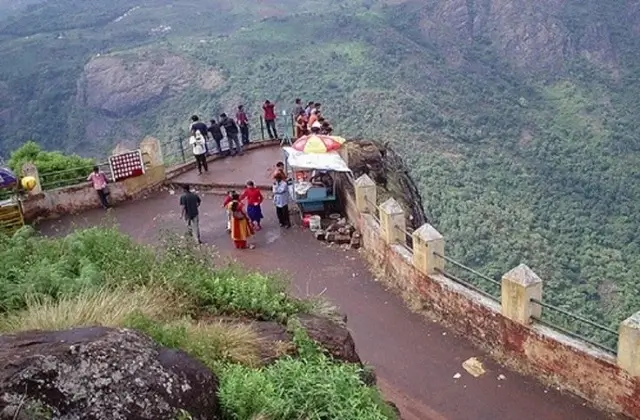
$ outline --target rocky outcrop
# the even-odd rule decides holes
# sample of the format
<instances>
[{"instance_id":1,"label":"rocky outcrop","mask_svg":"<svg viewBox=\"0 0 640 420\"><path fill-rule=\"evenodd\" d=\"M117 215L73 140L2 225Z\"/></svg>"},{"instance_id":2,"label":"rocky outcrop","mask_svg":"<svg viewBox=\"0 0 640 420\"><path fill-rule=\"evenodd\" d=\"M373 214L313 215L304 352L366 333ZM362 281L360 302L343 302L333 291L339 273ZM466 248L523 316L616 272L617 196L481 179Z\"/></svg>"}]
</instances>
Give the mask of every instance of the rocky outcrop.
<instances>
[{"instance_id":1,"label":"rocky outcrop","mask_svg":"<svg viewBox=\"0 0 640 420\"><path fill-rule=\"evenodd\" d=\"M639 17L624 13L624 0L615 6L597 6L595 2L586 2L582 0L456 0L433 2L425 2L421 0L404 0L400 12L411 22L404 24L414 26L421 40L438 45L450 65L463 65L468 49L480 39L485 46L490 47L510 64L524 71L546 71L562 68L566 61L577 59L585 59L603 68L616 67L617 57L612 37L617 29L601 17L606 13L605 9L619 8L617 13L627 21L619 24L632 27L639 22Z\"/></svg>"},{"instance_id":2,"label":"rocky outcrop","mask_svg":"<svg viewBox=\"0 0 640 420\"><path fill-rule=\"evenodd\" d=\"M83 76L78 84L77 104L113 117L132 116L178 93L182 93L191 86L211 91L218 87L224 79L212 68L205 69L180 56L164 53L160 51L144 51L140 52L117 55L96 56L86 64Z\"/></svg>"},{"instance_id":3,"label":"rocky outcrop","mask_svg":"<svg viewBox=\"0 0 640 420\"><path fill-rule=\"evenodd\" d=\"M175 419L182 409L194 419L211 420L220 418L216 392L218 383L214 374L203 365L183 352L160 347L147 337L135 331L100 327L93 327L53 332L28 332L0 337L0 418L21 419L55 418L73 420Z\"/></svg>"},{"instance_id":4,"label":"rocky outcrop","mask_svg":"<svg viewBox=\"0 0 640 420\"><path fill-rule=\"evenodd\" d=\"M391 196L396 199L402 206L407 216L407 225L416 229L427 222L421 196L418 189L402 159L389 145L367 140L356 139L345 143L348 150L348 160L349 166L356 178L366 173L379 187L379 202Z\"/></svg>"},{"instance_id":5,"label":"rocky outcrop","mask_svg":"<svg viewBox=\"0 0 640 420\"><path fill-rule=\"evenodd\" d=\"M356 351L353 339L348 329L343 325L327 318L310 315L300 315L298 319L301 325L306 331L310 338L317 342L326 349L331 356L338 360L351 363L361 364L361 361Z\"/></svg>"}]
</instances>

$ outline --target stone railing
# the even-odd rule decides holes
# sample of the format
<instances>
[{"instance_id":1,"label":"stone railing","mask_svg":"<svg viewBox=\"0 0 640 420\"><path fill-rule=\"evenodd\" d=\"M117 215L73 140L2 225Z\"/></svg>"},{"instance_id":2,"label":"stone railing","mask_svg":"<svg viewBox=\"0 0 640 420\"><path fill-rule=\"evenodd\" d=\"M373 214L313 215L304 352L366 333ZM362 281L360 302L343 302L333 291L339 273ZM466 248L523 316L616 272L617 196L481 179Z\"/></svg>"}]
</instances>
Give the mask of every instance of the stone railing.
<instances>
[{"instance_id":1,"label":"stone railing","mask_svg":"<svg viewBox=\"0 0 640 420\"><path fill-rule=\"evenodd\" d=\"M425 313L438 319L471 340L507 366L540 379L545 382L577 394L603 409L640 419L640 311L620 324L617 355L603 350L587 342L565 334L538 322L542 313L543 282L530 268L523 264L504 274L500 282L501 289L500 298L492 298L445 276L445 239L432 225L426 224L411 232L412 248L406 246L405 216L402 207L392 198L377 206L377 186L366 174L353 182L339 181L342 197L347 215L362 233L363 254L376 271L382 272L387 282L408 300L422 308Z\"/></svg>"}]
</instances>

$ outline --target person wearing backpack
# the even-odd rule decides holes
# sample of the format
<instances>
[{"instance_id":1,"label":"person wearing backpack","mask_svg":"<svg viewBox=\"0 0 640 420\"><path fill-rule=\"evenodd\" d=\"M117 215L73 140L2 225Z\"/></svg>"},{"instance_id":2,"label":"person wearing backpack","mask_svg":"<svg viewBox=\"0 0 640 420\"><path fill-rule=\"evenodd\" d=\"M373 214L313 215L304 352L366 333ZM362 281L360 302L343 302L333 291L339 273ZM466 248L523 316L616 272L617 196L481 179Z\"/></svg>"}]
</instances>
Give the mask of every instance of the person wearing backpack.
<instances>
[{"instance_id":1,"label":"person wearing backpack","mask_svg":"<svg viewBox=\"0 0 640 420\"><path fill-rule=\"evenodd\" d=\"M205 154L208 154L208 150L207 141L209 137L208 128L204 122L200 121L198 115L193 115L191 118L192 122L189 129L191 136L195 136L198 131L204 139Z\"/></svg>"},{"instance_id":2,"label":"person wearing backpack","mask_svg":"<svg viewBox=\"0 0 640 420\"><path fill-rule=\"evenodd\" d=\"M232 154L233 157L238 154L243 155L243 149L238 137L239 131L238 127L234 120L226 115L226 112L220 115L221 122L219 123L224 127L227 138L229 145L229 149L231 150L233 144L235 150Z\"/></svg>"},{"instance_id":3,"label":"person wearing backpack","mask_svg":"<svg viewBox=\"0 0 640 420\"><path fill-rule=\"evenodd\" d=\"M198 170L201 176L203 167L206 173L208 171L208 166L206 158L206 140L208 136L208 128L205 123L200 122L198 116L195 115L191 118L193 122L190 127L191 136L189 142L192 147Z\"/></svg>"}]
</instances>

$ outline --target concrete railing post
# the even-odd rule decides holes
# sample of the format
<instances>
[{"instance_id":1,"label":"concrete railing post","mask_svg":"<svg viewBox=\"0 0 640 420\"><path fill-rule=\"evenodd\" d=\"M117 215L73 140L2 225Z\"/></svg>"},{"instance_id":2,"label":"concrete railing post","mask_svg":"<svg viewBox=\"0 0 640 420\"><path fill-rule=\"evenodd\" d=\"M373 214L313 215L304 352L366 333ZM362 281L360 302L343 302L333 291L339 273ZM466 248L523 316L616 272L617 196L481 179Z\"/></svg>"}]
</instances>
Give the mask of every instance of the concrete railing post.
<instances>
[{"instance_id":1,"label":"concrete railing post","mask_svg":"<svg viewBox=\"0 0 640 420\"><path fill-rule=\"evenodd\" d=\"M29 162L25 162L22 167L22 177L26 177L31 176L36 180L36 184L34 188L27 193L30 195L34 195L42 193L42 186L41 181L38 170L35 164ZM21 180L19 178L18 183L21 183Z\"/></svg>"},{"instance_id":2,"label":"concrete railing post","mask_svg":"<svg viewBox=\"0 0 640 420\"><path fill-rule=\"evenodd\" d=\"M389 244L401 242L405 242L405 218L404 211L400 204L393 198L390 198L380 205L380 223L383 237L386 243Z\"/></svg>"},{"instance_id":3,"label":"concrete railing post","mask_svg":"<svg viewBox=\"0 0 640 420\"><path fill-rule=\"evenodd\" d=\"M501 285L501 311L504 316L512 320L523 324L527 324L531 323L531 317L541 317L541 306L535 303L531 302L531 298L542 301L542 280L527 266L522 264L503 275Z\"/></svg>"},{"instance_id":4,"label":"concrete railing post","mask_svg":"<svg viewBox=\"0 0 640 420\"><path fill-rule=\"evenodd\" d=\"M375 214L375 208L377 201L377 191L375 183L368 175L364 174L355 180L355 186L356 206L359 213L366 213Z\"/></svg>"},{"instance_id":5,"label":"concrete railing post","mask_svg":"<svg viewBox=\"0 0 640 420\"><path fill-rule=\"evenodd\" d=\"M445 244L443 236L430 224L425 224L412 233L413 243L413 265L422 273L428 275L435 274L440 270L444 270L444 266L445 262L443 258L444 254L444 248Z\"/></svg>"},{"instance_id":6,"label":"concrete railing post","mask_svg":"<svg viewBox=\"0 0 640 420\"><path fill-rule=\"evenodd\" d=\"M140 145L140 149L144 155L145 152L149 157L149 166L153 167L160 166L164 164L164 159L163 155L160 141L150 136L146 136L141 142Z\"/></svg>"},{"instance_id":7,"label":"concrete railing post","mask_svg":"<svg viewBox=\"0 0 640 420\"><path fill-rule=\"evenodd\" d=\"M640 377L640 311L633 315L622 322L620 326L619 333L617 360L618 365L632 376Z\"/></svg>"}]
</instances>

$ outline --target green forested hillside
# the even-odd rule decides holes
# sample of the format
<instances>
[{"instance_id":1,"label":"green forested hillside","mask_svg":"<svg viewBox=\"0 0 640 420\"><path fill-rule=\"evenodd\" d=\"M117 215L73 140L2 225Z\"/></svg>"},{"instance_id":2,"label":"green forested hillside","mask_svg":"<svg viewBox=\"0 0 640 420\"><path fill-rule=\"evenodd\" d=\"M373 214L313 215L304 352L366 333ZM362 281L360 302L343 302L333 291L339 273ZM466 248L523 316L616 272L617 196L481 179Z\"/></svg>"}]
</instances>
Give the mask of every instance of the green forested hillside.
<instances>
[{"instance_id":1,"label":"green forested hillside","mask_svg":"<svg viewBox=\"0 0 640 420\"><path fill-rule=\"evenodd\" d=\"M447 254L495 278L524 261L545 280L545 300L611 325L640 309L639 177L640 122L636 115L640 106L640 4L637 0L536 2L522 0L410 1L211 1L116 0L109 2L63 0L34 5L0 23L0 153L6 153L31 137L47 147L99 155L118 141L136 141L145 133L167 139L179 134L192 112L214 115L243 102L254 115L266 97L288 107L294 97L320 100L339 133L389 141L405 158L419 184L431 221L448 238ZM179 57L190 77L187 81L157 74L135 70L135 62L143 57L154 65ZM88 65L106 57L118 57L123 77L109 77L105 71L91 73ZM139 105L126 107L127 91L153 85L155 90ZM214 74L217 82L205 89L196 83L201 74ZM173 88L160 90L155 84L165 76ZM105 108L100 103L116 96L121 100ZM98 92L97 100L80 100Z\"/></svg>"}]
</instances>

